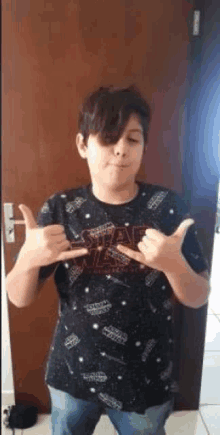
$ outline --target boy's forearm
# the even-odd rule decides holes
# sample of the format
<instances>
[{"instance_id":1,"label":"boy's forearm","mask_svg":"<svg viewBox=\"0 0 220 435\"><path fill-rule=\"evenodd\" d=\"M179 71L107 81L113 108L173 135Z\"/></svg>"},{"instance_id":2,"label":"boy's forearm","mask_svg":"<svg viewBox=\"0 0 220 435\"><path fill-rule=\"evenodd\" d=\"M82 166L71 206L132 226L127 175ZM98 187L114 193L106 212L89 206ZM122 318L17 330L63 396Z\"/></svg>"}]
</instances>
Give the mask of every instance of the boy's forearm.
<instances>
[{"instance_id":1,"label":"boy's forearm","mask_svg":"<svg viewBox=\"0 0 220 435\"><path fill-rule=\"evenodd\" d=\"M35 300L37 295L38 287L39 268L34 268L30 269L26 268L24 263L17 261L11 272L7 275L6 280L6 290L8 294L9 299L13 304L19 308L25 307L31 304Z\"/></svg>"},{"instance_id":2,"label":"boy's forearm","mask_svg":"<svg viewBox=\"0 0 220 435\"><path fill-rule=\"evenodd\" d=\"M184 257L180 256L177 260L176 263L171 265L172 270L164 272L175 294L180 301L183 304L193 308L198 308L204 305L208 300L209 292L210 294L209 281L197 273L193 271L193 270L186 261Z\"/></svg>"}]
</instances>

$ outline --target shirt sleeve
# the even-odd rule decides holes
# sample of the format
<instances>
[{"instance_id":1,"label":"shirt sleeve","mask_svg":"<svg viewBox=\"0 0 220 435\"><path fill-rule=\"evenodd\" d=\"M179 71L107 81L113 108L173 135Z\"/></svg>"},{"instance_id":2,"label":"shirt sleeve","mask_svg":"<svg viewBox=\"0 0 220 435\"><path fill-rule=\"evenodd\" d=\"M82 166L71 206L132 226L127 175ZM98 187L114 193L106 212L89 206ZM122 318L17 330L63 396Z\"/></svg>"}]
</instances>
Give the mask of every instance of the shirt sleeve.
<instances>
[{"instance_id":1,"label":"shirt sleeve","mask_svg":"<svg viewBox=\"0 0 220 435\"><path fill-rule=\"evenodd\" d=\"M188 208L184 201L181 199L177 193L173 191L169 191L165 197L164 201L163 201L154 214L155 229L156 228L160 230L167 235L173 234L179 226L181 222L186 219L191 218L195 220L193 216L191 216ZM182 253L184 257L190 266L195 272L199 273L209 269L207 260L205 257L202 245L198 238L198 227L196 222L190 226L187 231L182 245Z\"/></svg>"}]
</instances>

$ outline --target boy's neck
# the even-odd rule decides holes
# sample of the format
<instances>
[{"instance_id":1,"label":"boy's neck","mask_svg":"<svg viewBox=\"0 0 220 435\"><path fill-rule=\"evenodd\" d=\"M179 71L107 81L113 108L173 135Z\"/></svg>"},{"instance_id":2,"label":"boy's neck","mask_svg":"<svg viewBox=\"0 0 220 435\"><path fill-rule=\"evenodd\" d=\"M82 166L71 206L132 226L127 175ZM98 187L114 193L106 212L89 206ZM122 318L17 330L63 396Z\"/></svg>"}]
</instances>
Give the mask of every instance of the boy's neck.
<instances>
[{"instance_id":1,"label":"boy's neck","mask_svg":"<svg viewBox=\"0 0 220 435\"><path fill-rule=\"evenodd\" d=\"M103 184L101 185L93 181L91 187L92 192L95 197L101 201L107 203L116 205L118 204L122 204L130 201L135 198L138 193L139 189L139 187L137 183L136 182L128 184L127 186L122 186L121 188L117 188L117 190L113 188L107 188L109 187Z\"/></svg>"}]
</instances>

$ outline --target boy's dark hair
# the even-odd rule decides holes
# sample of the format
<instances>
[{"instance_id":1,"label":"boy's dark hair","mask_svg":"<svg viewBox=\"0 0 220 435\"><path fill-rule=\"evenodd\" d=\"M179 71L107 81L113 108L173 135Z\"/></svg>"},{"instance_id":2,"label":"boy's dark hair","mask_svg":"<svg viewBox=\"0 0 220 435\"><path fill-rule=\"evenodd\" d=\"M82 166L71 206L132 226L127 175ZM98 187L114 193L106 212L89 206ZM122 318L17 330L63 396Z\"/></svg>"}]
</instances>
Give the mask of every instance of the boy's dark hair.
<instances>
[{"instance_id":1,"label":"boy's dark hair","mask_svg":"<svg viewBox=\"0 0 220 435\"><path fill-rule=\"evenodd\" d=\"M151 118L151 109L148 103L141 93L137 86L133 84L128 87L115 87L112 85L104 87L100 87L96 90L88 94L80 108L78 122L78 130L83 136L85 144L87 145L87 140L90 134L98 134L101 141L105 144L115 144L121 137L131 114L138 114L143 129L144 143L146 145L148 138L148 131Z\"/></svg>"}]
</instances>

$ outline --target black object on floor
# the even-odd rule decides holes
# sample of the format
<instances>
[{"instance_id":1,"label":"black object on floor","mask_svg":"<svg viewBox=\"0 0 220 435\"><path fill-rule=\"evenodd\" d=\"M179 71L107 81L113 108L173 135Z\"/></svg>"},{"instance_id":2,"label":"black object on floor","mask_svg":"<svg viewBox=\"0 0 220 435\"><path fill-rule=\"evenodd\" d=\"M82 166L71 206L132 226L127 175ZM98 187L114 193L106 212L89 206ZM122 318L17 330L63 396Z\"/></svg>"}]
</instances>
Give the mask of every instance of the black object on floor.
<instances>
[{"instance_id":1,"label":"black object on floor","mask_svg":"<svg viewBox=\"0 0 220 435\"><path fill-rule=\"evenodd\" d=\"M32 406L26 406L22 404L19 404L15 405L11 406L13 407L8 407L8 409L3 412L8 415L4 421L4 424L6 428L15 429L15 428L24 429L34 426L36 424L37 420L38 409L36 407Z\"/></svg>"}]
</instances>

